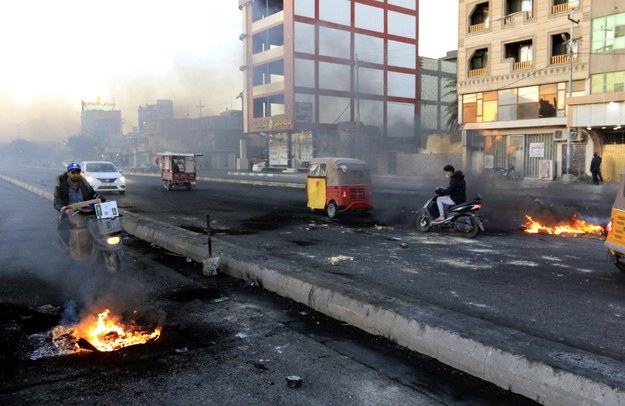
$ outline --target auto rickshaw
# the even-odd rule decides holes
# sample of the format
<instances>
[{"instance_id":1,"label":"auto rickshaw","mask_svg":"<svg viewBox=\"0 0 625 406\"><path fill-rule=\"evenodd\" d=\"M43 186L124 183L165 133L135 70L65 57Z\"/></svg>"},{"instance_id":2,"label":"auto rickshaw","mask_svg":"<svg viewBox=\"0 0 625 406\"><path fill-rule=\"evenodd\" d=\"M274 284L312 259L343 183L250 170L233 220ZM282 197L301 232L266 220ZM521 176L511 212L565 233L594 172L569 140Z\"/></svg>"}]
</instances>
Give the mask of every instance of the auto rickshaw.
<instances>
[{"instance_id":1,"label":"auto rickshaw","mask_svg":"<svg viewBox=\"0 0 625 406\"><path fill-rule=\"evenodd\" d=\"M351 210L361 210L365 212L373 208L371 189L371 167L365 162L357 159L338 157L329 157L325 158L315 158L310 161L308 169L306 188L307 194L307 206L313 210L317 209L325 210L329 218L335 218L339 213Z\"/></svg>"},{"instance_id":2,"label":"auto rickshaw","mask_svg":"<svg viewBox=\"0 0 625 406\"><path fill-rule=\"evenodd\" d=\"M169 191L174 188L183 187L190 191L196 184L196 157L203 154L165 152L156 154L156 161L160 168L162 182L165 189Z\"/></svg>"},{"instance_id":3,"label":"auto rickshaw","mask_svg":"<svg viewBox=\"0 0 625 406\"><path fill-rule=\"evenodd\" d=\"M608 257L616 266L620 271L625 272L625 243L625 169L620 175L620 184L617 190L617 194L611 212L611 218L606 228L607 236L604 245L608 250Z\"/></svg>"}]
</instances>

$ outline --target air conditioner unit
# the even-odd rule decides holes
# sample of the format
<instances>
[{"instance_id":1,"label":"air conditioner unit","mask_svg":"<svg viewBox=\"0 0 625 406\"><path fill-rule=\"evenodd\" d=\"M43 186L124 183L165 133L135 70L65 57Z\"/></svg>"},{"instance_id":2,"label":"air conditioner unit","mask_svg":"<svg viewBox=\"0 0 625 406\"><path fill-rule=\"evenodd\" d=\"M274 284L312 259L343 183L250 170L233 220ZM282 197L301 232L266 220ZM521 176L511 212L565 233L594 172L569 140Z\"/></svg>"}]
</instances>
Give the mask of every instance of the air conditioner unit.
<instances>
[{"instance_id":1,"label":"air conditioner unit","mask_svg":"<svg viewBox=\"0 0 625 406\"><path fill-rule=\"evenodd\" d=\"M573 132L572 130L571 135L571 142L578 142L583 141L583 134L580 132Z\"/></svg>"},{"instance_id":2,"label":"air conditioner unit","mask_svg":"<svg viewBox=\"0 0 625 406\"><path fill-rule=\"evenodd\" d=\"M566 132L562 130L556 130L554 133L554 140L557 141L566 141Z\"/></svg>"}]
</instances>

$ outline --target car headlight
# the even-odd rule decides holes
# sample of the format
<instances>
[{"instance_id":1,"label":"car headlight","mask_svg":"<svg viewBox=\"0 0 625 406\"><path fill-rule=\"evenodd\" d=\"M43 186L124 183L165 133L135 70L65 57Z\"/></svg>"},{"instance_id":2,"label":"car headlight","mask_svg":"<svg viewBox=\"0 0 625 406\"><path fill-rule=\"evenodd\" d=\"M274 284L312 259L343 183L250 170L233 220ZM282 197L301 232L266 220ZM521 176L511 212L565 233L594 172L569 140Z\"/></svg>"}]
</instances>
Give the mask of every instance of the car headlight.
<instances>
[{"instance_id":1,"label":"car headlight","mask_svg":"<svg viewBox=\"0 0 625 406\"><path fill-rule=\"evenodd\" d=\"M107 244L111 245L115 245L119 244L120 240L120 237L118 236L112 236L114 237L110 237L106 239Z\"/></svg>"},{"instance_id":2,"label":"car headlight","mask_svg":"<svg viewBox=\"0 0 625 406\"><path fill-rule=\"evenodd\" d=\"M119 179L120 181L125 183L126 181L125 177L123 176L122 175Z\"/></svg>"},{"instance_id":3,"label":"car headlight","mask_svg":"<svg viewBox=\"0 0 625 406\"><path fill-rule=\"evenodd\" d=\"M91 184L95 180L94 178L90 176L86 176L86 180Z\"/></svg>"}]
</instances>

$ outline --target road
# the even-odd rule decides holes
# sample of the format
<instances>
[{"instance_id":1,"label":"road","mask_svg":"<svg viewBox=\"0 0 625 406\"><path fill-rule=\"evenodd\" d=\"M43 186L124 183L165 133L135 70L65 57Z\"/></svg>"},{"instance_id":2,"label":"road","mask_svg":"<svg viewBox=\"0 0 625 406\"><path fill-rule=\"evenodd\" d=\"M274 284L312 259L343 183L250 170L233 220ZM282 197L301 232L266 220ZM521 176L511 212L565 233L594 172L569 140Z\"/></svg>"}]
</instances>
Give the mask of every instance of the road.
<instances>
[{"instance_id":1,"label":"road","mask_svg":"<svg viewBox=\"0 0 625 406\"><path fill-rule=\"evenodd\" d=\"M305 207L302 190L207 182L199 184L196 191L164 192L157 178L129 176L129 193L116 199L123 209L164 221L189 230L201 231L205 229L206 215L210 213L217 251L223 242L255 249L257 262L276 258L292 265L293 271L343 288L369 292L371 302L403 302L424 309L434 306L448 312L461 329L474 334L481 321L524 334L522 339L543 340L552 350L550 357L571 362L571 351L583 351L618 362L624 362L622 317L625 306L623 298L624 278L605 258L605 251L600 238L568 238L526 235L519 230L519 220L528 208L539 214L548 212L553 215L574 211L599 218L609 213L611 189L600 187L581 189L575 196L546 188L496 190L497 194L484 193L486 202L493 202L495 209L484 210L488 232L471 241L446 234L418 234L409 223L413 201L424 201L433 181L423 182L425 192L404 187L396 193L388 192L375 196L377 208L370 218L353 216L330 222L322 214L309 212ZM50 172L26 168L13 176L33 181L50 190ZM350 259L333 266L330 260L341 255ZM583 357L573 363L586 366ZM501 347L512 346L507 342L498 342Z\"/></svg>"},{"instance_id":2,"label":"road","mask_svg":"<svg viewBox=\"0 0 625 406\"><path fill-rule=\"evenodd\" d=\"M113 276L98 274L96 270L81 274L68 270L62 256L51 244L55 237L55 220L48 200L0 180L0 227L4 243L0 248L0 360L0 403L7 405L47 404L52 405L97 404L182 404L361 405L529 405L530 401L495 387L375 336L370 336L291 301L279 298L253 285L224 276L208 278L202 276L201 266L130 236L125 239L124 273ZM167 314L162 336L155 342L110 353L84 353L60 356L48 338L51 331L75 304L89 313L109 307L115 312L134 310L142 314L157 311ZM288 388L286 376L302 377L302 388Z\"/></svg>"}]
</instances>

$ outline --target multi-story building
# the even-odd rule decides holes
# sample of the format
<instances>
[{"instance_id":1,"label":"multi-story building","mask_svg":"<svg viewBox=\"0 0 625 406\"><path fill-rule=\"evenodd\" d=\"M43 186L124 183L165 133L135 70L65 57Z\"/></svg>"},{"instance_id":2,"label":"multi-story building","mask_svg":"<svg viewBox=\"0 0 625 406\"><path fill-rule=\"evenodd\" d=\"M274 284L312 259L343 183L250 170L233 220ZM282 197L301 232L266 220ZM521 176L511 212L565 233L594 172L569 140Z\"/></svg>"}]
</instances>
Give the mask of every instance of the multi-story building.
<instances>
[{"instance_id":1,"label":"multi-story building","mask_svg":"<svg viewBox=\"0 0 625 406\"><path fill-rule=\"evenodd\" d=\"M466 0L459 3L458 95L459 99L459 121L463 130L466 165L476 171L512 165L526 177L551 179L589 172L590 158L594 152L603 154L604 177L613 179L624 165L623 152L610 144L623 144L621 125L625 116L623 87L625 83L625 53L618 51L625 49L625 0L602 1L598 0Z\"/></svg>"},{"instance_id":2,"label":"multi-story building","mask_svg":"<svg viewBox=\"0 0 625 406\"><path fill-rule=\"evenodd\" d=\"M244 130L249 138L260 138L266 141L267 160L270 166L293 168L303 167L314 156L341 155L364 159L381 168L389 167L386 151L415 149L421 142L416 139L419 113L418 14L417 0L238 0L245 26L241 36L244 52L244 63L240 68L244 75Z\"/></svg>"},{"instance_id":3,"label":"multi-story building","mask_svg":"<svg viewBox=\"0 0 625 406\"><path fill-rule=\"evenodd\" d=\"M99 99L94 102L82 101L81 106L81 135L94 138L104 142L108 140L118 140L122 134L122 118L121 111L115 109L115 103L106 103Z\"/></svg>"}]
</instances>

